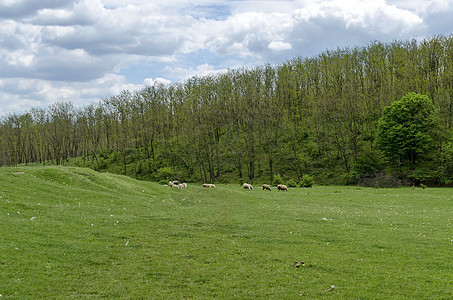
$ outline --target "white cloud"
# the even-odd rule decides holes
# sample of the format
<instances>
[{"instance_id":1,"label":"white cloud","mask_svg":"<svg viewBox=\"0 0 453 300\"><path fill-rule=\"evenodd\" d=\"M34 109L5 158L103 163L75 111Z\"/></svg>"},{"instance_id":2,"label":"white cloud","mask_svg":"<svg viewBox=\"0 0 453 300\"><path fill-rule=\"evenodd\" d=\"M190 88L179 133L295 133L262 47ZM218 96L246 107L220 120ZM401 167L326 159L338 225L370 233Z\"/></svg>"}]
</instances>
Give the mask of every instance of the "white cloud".
<instances>
[{"instance_id":1,"label":"white cloud","mask_svg":"<svg viewBox=\"0 0 453 300\"><path fill-rule=\"evenodd\" d=\"M333 0L313 3L296 11L296 19L302 20L309 23L313 21L320 22L324 21L328 22L334 19L342 22L345 26L337 29L338 31L355 27L374 32L391 32L398 29L409 30L423 22L422 19L412 12L402 9L400 9L393 5L388 5L385 1L381 0L366 1L360 0Z\"/></svg>"},{"instance_id":2,"label":"white cloud","mask_svg":"<svg viewBox=\"0 0 453 300\"><path fill-rule=\"evenodd\" d=\"M170 85L172 82L170 80L163 78L156 78L154 79L150 78L146 78L143 83L144 86L152 86L156 84Z\"/></svg>"},{"instance_id":3,"label":"white cloud","mask_svg":"<svg viewBox=\"0 0 453 300\"><path fill-rule=\"evenodd\" d=\"M205 63L206 64L199 65L195 67L186 68L182 67L166 67L165 70L170 76L174 77L178 77L184 80L194 76L201 76L214 75L227 72L229 70L223 68L217 69L213 66Z\"/></svg>"},{"instance_id":4,"label":"white cloud","mask_svg":"<svg viewBox=\"0 0 453 300\"><path fill-rule=\"evenodd\" d=\"M292 49L292 45L289 43L288 43L281 41L273 41L268 44L268 48L274 51L279 51L288 50Z\"/></svg>"}]
</instances>

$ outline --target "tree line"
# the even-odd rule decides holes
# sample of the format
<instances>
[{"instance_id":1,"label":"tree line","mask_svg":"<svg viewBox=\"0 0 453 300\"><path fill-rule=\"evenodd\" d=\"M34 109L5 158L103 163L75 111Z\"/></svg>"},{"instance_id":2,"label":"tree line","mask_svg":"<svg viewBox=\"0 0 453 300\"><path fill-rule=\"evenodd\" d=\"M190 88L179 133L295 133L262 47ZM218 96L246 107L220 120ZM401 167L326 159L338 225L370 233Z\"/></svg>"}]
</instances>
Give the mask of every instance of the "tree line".
<instances>
[{"instance_id":1,"label":"tree line","mask_svg":"<svg viewBox=\"0 0 453 300\"><path fill-rule=\"evenodd\" d=\"M0 122L0 166L36 163L65 163L68 159L78 157L80 165L88 165L100 171L115 167L117 172L141 179L157 180L172 176L187 180L209 182L236 180L273 182L276 175L300 181L305 174L313 175L318 182L343 183L355 182L361 178L371 177L380 172L406 177L424 173L424 180L448 184L453 178L453 168L448 158L453 155L451 128L453 121L453 36L437 36L418 41L373 42L366 46L326 51L312 58L298 57L276 66L268 65L232 70L219 74L191 78L182 83L166 84L157 83L137 91L125 91L79 109L70 102L55 103L45 109L35 108L26 113L5 115ZM425 95L433 102L440 129L435 141L436 151L410 167L398 165L398 173L377 142L378 122L385 108L411 91Z\"/></svg>"}]
</instances>

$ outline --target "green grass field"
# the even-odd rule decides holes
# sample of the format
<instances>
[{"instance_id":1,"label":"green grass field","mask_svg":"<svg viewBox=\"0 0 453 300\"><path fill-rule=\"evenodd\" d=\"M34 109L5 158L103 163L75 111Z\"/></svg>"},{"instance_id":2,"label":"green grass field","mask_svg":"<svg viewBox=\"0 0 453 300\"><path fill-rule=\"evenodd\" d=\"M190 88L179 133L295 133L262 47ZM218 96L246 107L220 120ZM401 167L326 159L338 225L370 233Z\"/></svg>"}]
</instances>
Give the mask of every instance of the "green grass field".
<instances>
[{"instance_id":1,"label":"green grass field","mask_svg":"<svg viewBox=\"0 0 453 300\"><path fill-rule=\"evenodd\" d=\"M266 192L256 187L249 192L236 185L218 185L216 189L203 189L200 184L189 184L189 189L174 189L117 175L96 173L90 169L50 167L0 168L0 297L22 299L76 298L219 299L294 299L298 298L369 299L453 299L453 189L374 189L351 187L314 187L310 189L291 189L287 192ZM295 261L303 261L306 265L296 269Z\"/></svg>"}]
</instances>

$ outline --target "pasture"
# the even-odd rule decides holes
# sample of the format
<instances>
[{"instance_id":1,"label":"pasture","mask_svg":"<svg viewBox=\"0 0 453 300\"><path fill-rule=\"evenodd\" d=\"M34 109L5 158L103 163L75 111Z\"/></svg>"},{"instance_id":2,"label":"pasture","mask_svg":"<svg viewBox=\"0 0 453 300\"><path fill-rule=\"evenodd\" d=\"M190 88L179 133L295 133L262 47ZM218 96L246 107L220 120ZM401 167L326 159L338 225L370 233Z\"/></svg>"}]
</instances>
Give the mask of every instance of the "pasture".
<instances>
[{"instance_id":1,"label":"pasture","mask_svg":"<svg viewBox=\"0 0 453 300\"><path fill-rule=\"evenodd\" d=\"M251 192L237 185L219 185L214 189L201 188L201 184L189 184L188 189L174 189L117 175L97 173L89 169L52 167L0 168L0 297L5 299L92 298L205 299L286 299L308 298L357 299L453 299L453 189L378 189L351 187L314 187L310 189L291 189L287 192L264 191L257 185ZM305 264L297 268L294 263L301 261Z\"/></svg>"}]
</instances>

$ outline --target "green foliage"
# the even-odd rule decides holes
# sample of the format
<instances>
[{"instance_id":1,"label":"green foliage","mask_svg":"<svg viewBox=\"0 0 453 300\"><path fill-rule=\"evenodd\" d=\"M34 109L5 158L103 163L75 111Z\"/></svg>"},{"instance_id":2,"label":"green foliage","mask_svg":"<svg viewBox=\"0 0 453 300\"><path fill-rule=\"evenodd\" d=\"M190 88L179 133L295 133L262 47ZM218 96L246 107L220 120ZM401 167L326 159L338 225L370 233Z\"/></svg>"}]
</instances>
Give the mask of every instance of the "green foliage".
<instances>
[{"instance_id":1,"label":"green foliage","mask_svg":"<svg viewBox=\"0 0 453 300\"><path fill-rule=\"evenodd\" d=\"M297 184L295 180L291 179L289 179L286 183L287 186L290 187L297 187Z\"/></svg>"},{"instance_id":2,"label":"green foliage","mask_svg":"<svg viewBox=\"0 0 453 300\"><path fill-rule=\"evenodd\" d=\"M379 171L383 170L384 164L384 158L381 151L377 150L362 150L358 156L357 161L353 164L354 175L359 178L364 177L371 176Z\"/></svg>"},{"instance_id":3,"label":"green foliage","mask_svg":"<svg viewBox=\"0 0 453 300\"><path fill-rule=\"evenodd\" d=\"M47 164L68 164L68 158L85 157L84 161L77 164L103 172L122 174L143 180L157 180L168 175L156 174L159 168L170 167L179 177L194 181L236 183L240 177L250 182L269 182L275 173L284 174L286 178L301 178L304 173L315 175L318 184L352 184L363 178L369 178L382 171L393 177L407 176L420 167L437 171L430 180L446 183L453 181L452 167L447 159L448 138L437 134L438 124L443 132L451 128L453 123L453 86L449 83L453 77L453 65L451 59L453 36L435 36L419 41L396 41L389 43L374 42L366 46L326 51L312 58L299 57L275 66L266 65L227 71L220 74L192 77L181 83L165 85L157 83L136 91L124 91L83 108L77 108L69 102L53 104L46 109L35 109L23 114L10 114L0 119L0 166L26 165L34 163ZM409 94L393 104L409 91L429 95L433 102L418 94ZM378 142L382 151L375 150Z\"/></svg>"},{"instance_id":4,"label":"green foliage","mask_svg":"<svg viewBox=\"0 0 453 300\"><path fill-rule=\"evenodd\" d=\"M314 183L314 179L311 175L305 174L304 174L300 182L300 187L304 187L309 188L307 187L312 187Z\"/></svg>"},{"instance_id":5,"label":"green foliage","mask_svg":"<svg viewBox=\"0 0 453 300\"><path fill-rule=\"evenodd\" d=\"M438 162L438 173L439 181L443 184L451 184L453 181L453 141L449 140L443 148L440 154L440 158ZM450 140L453 136L453 134L449 134L451 135Z\"/></svg>"},{"instance_id":6,"label":"green foliage","mask_svg":"<svg viewBox=\"0 0 453 300\"><path fill-rule=\"evenodd\" d=\"M421 168L411 172L411 173L408 177L413 183L414 184L417 186L421 185L422 183L426 183L430 181L431 181L434 176L433 172L429 171L431 170L421 169Z\"/></svg>"},{"instance_id":7,"label":"green foliage","mask_svg":"<svg viewBox=\"0 0 453 300\"><path fill-rule=\"evenodd\" d=\"M165 180L167 183L169 180L173 180L175 177L176 172L170 167L162 167L157 170L157 174L156 176L159 181L161 180Z\"/></svg>"},{"instance_id":8,"label":"green foliage","mask_svg":"<svg viewBox=\"0 0 453 300\"><path fill-rule=\"evenodd\" d=\"M419 161L433 151L434 147L435 139L438 135L438 123L435 108L431 101L427 96L413 93L408 94L384 109L383 114L378 124L378 144L388 159L393 163L399 163L404 166L415 167Z\"/></svg>"},{"instance_id":9,"label":"green foliage","mask_svg":"<svg viewBox=\"0 0 453 300\"><path fill-rule=\"evenodd\" d=\"M273 178L273 185L283 184L283 180L280 174L275 174Z\"/></svg>"}]
</instances>

